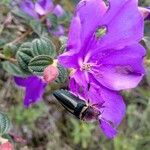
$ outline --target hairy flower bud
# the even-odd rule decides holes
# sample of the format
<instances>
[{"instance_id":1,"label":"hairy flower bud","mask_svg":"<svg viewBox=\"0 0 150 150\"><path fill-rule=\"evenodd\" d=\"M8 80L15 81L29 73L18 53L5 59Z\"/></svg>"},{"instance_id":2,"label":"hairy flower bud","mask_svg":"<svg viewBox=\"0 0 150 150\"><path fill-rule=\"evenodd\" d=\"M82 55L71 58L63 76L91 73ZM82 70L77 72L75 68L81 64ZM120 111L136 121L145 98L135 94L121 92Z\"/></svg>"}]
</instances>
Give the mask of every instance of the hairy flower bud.
<instances>
[{"instance_id":1,"label":"hairy flower bud","mask_svg":"<svg viewBox=\"0 0 150 150\"><path fill-rule=\"evenodd\" d=\"M57 67L53 66L54 65L49 65L49 66L45 68L43 76L44 80L48 83L50 83L54 81L58 76L59 75L59 71L58 71Z\"/></svg>"},{"instance_id":2,"label":"hairy flower bud","mask_svg":"<svg viewBox=\"0 0 150 150\"><path fill-rule=\"evenodd\" d=\"M139 7L139 9L142 15L145 20L150 20L150 8Z\"/></svg>"}]
</instances>

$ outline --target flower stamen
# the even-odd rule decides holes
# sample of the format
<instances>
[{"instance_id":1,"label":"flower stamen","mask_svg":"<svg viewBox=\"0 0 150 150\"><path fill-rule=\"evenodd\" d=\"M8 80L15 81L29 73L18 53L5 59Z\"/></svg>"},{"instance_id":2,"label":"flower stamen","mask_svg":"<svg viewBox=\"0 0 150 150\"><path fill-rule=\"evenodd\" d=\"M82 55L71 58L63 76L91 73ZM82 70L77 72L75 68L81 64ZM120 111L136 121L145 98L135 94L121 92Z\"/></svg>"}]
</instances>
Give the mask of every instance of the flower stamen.
<instances>
[{"instance_id":1,"label":"flower stamen","mask_svg":"<svg viewBox=\"0 0 150 150\"><path fill-rule=\"evenodd\" d=\"M91 71L92 65L89 63L84 63L81 67L80 69L83 71L87 71L87 72Z\"/></svg>"}]
</instances>

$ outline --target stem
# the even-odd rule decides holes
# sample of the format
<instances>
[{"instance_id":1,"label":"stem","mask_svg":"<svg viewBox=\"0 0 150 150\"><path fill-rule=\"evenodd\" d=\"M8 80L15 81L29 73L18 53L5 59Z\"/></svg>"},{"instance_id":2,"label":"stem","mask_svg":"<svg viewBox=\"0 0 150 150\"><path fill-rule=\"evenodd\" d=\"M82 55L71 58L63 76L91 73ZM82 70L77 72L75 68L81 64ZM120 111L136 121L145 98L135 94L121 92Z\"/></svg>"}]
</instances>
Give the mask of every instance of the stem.
<instances>
[{"instance_id":1,"label":"stem","mask_svg":"<svg viewBox=\"0 0 150 150\"><path fill-rule=\"evenodd\" d=\"M13 58L9 58L4 55L0 53L0 59L8 60L9 61L13 63L16 63L17 61L17 60Z\"/></svg>"},{"instance_id":2,"label":"stem","mask_svg":"<svg viewBox=\"0 0 150 150\"><path fill-rule=\"evenodd\" d=\"M14 40L15 41L10 42L11 44L15 44L21 42L19 41L23 41L26 37L27 36L33 32L30 28L29 30L28 30L23 34L19 37Z\"/></svg>"},{"instance_id":3,"label":"stem","mask_svg":"<svg viewBox=\"0 0 150 150\"><path fill-rule=\"evenodd\" d=\"M150 59L145 59L144 63L146 63L144 64L149 66L150 64Z\"/></svg>"},{"instance_id":4,"label":"stem","mask_svg":"<svg viewBox=\"0 0 150 150\"><path fill-rule=\"evenodd\" d=\"M9 43L14 44L19 43L19 42L24 40L28 35L33 33L32 29L31 28L29 29L23 34L19 37L14 40L15 41L13 41ZM40 21L43 22L46 20L48 14L44 15L46 16L41 17Z\"/></svg>"}]
</instances>

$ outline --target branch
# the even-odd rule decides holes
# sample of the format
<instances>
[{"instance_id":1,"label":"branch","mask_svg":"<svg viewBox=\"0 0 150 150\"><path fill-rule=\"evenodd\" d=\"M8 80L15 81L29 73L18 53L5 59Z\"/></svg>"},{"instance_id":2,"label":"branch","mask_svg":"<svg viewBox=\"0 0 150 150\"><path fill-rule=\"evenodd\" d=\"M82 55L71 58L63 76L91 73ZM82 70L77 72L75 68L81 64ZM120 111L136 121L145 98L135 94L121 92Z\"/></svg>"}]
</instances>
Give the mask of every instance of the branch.
<instances>
[{"instance_id":1,"label":"branch","mask_svg":"<svg viewBox=\"0 0 150 150\"><path fill-rule=\"evenodd\" d=\"M9 61L13 63L16 63L17 61L17 60L13 58L9 58L4 55L0 53L0 59L8 60Z\"/></svg>"},{"instance_id":2,"label":"branch","mask_svg":"<svg viewBox=\"0 0 150 150\"><path fill-rule=\"evenodd\" d=\"M29 29L23 34L19 37L14 40L15 41L13 41L9 43L14 44L19 43L19 42L24 40L28 35L33 33L32 29L31 28ZM46 20L48 14L44 15L46 16L41 17L40 21L43 22Z\"/></svg>"}]
</instances>

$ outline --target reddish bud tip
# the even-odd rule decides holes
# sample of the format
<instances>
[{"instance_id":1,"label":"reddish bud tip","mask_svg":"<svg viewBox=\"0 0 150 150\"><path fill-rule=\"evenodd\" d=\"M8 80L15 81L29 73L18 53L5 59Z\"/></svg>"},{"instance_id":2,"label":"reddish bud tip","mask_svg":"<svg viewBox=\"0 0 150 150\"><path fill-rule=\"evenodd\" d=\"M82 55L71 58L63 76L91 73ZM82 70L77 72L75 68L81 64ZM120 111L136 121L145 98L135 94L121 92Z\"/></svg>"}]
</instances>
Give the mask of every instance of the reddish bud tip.
<instances>
[{"instance_id":1,"label":"reddish bud tip","mask_svg":"<svg viewBox=\"0 0 150 150\"><path fill-rule=\"evenodd\" d=\"M140 12L142 15L145 20L149 15L150 13L150 9L142 7L139 7Z\"/></svg>"},{"instance_id":2,"label":"reddish bud tip","mask_svg":"<svg viewBox=\"0 0 150 150\"><path fill-rule=\"evenodd\" d=\"M53 82L58 76L59 75L59 71L58 71L57 67L50 65L49 66L45 68L43 77L46 82L49 83Z\"/></svg>"},{"instance_id":3,"label":"reddish bud tip","mask_svg":"<svg viewBox=\"0 0 150 150\"><path fill-rule=\"evenodd\" d=\"M6 143L0 145L0 150L14 150L13 147L13 146L10 142L6 142Z\"/></svg>"}]
</instances>

